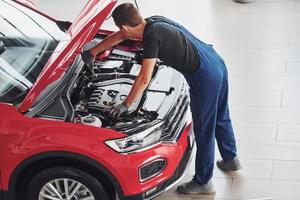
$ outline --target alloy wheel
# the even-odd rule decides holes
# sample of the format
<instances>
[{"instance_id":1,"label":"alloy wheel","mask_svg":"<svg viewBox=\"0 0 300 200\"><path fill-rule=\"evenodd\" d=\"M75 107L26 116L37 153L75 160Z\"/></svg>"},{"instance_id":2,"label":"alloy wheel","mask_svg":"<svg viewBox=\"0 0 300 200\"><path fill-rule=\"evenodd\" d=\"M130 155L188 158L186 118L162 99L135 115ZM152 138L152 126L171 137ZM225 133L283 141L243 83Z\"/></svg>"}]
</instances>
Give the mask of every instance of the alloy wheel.
<instances>
[{"instance_id":1,"label":"alloy wheel","mask_svg":"<svg viewBox=\"0 0 300 200\"><path fill-rule=\"evenodd\" d=\"M90 190L83 184L79 182L72 179L66 178L61 178L59 179L55 179L51 181L50 181L44 185L39 193L39 197L38 200L95 200L95 198Z\"/></svg>"}]
</instances>

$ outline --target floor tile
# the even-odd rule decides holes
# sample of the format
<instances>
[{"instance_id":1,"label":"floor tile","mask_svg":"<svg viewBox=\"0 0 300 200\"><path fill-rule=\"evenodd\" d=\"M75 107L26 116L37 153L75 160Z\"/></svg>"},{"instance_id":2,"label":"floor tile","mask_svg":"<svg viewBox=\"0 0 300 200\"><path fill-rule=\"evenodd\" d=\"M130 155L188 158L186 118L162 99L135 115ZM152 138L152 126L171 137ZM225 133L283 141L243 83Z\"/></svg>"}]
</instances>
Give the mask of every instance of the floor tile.
<instances>
[{"instance_id":1,"label":"floor tile","mask_svg":"<svg viewBox=\"0 0 300 200\"><path fill-rule=\"evenodd\" d=\"M279 24L275 25L265 25L264 27L263 34L266 35L271 35L280 37L290 37L295 35L296 37L295 33L298 29L298 28L289 24Z\"/></svg>"},{"instance_id":2,"label":"floor tile","mask_svg":"<svg viewBox=\"0 0 300 200\"><path fill-rule=\"evenodd\" d=\"M261 20L263 20L265 24L270 25L280 25L285 24L294 25L295 21L294 13L292 12L279 12L277 13L275 12L271 12L265 16L267 17Z\"/></svg>"},{"instance_id":3,"label":"floor tile","mask_svg":"<svg viewBox=\"0 0 300 200\"><path fill-rule=\"evenodd\" d=\"M300 145L300 124L279 124L277 138L278 141L284 141L299 142Z\"/></svg>"},{"instance_id":4,"label":"floor tile","mask_svg":"<svg viewBox=\"0 0 300 200\"><path fill-rule=\"evenodd\" d=\"M226 25L236 25L245 24L246 21L249 26L262 25L268 24L266 22L270 20L269 18L269 14L265 13L257 13L259 12L253 13L243 13L243 14L235 12L229 12L225 10L223 12L215 13L213 13L210 21L210 25L221 25L219 26Z\"/></svg>"},{"instance_id":5,"label":"floor tile","mask_svg":"<svg viewBox=\"0 0 300 200\"><path fill-rule=\"evenodd\" d=\"M269 180L264 180L244 179L234 179L232 189L231 200L242 199L269 199L267 198L274 200L295 200L299 199L300 195L300 182L273 181Z\"/></svg>"},{"instance_id":6,"label":"floor tile","mask_svg":"<svg viewBox=\"0 0 300 200\"><path fill-rule=\"evenodd\" d=\"M295 1L286 1L288 2L282 1L278 1L280 2L273 2L268 4L268 10L269 12L282 13L294 13L296 10L295 5Z\"/></svg>"},{"instance_id":7,"label":"floor tile","mask_svg":"<svg viewBox=\"0 0 300 200\"><path fill-rule=\"evenodd\" d=\"M187 196L188 197L173 197L162 195L154 199L157 200L191 200L191 197Z\"/></svg>"},{"instance_id":8,"label":"floor tile","mask_svg":"<svg viewBox=\"0 0 300 200\"><path fill-rule=\"evenodd\" d=\"M293 26L292 35L292 37L297 37L300 33L300 22L299 25Z\"/></svg>"},{"instance_id":9,"label":"floor tile","mask_svg":"<svg viewBox=\"0 0 300 200\"><path fill-rule=\"evenodd\" d=\"M241 158L240 160L243 167L242 169L236 172L227 172L225 173L216 167L214 173L214 177L223 177L227 178L230 177L234 179L238 178L251 179L271 179L272 171L272 161L270 160L250 160Z\"/></svg>"},{"instance_id":10,"label":"floor tile","mask_svg":"<svg viewBox=\"0 0 300 200\"><path fill-rule=\"evenodd\" d=\"M292 39L288 37L284 37L275 35L259 35L261 36L256 36L258 37L254 39L256 40L251 40L256 42L256 44L252 44L252 46L250 47L257 48L262 48L277 49L281 49L288 48L291 40Z\"/></svg>"},{"instance_id":11,"label":"floor tile","mask_svg":"<svg viewBox=\"0 0 300 200\"><path fill-rule=\"evenodd\" d=\"M256 160L246 159L242 157L243 158L240 158L243 167L241 170L234 172L225 172L221 171L215 164L214 171L214 178L238 178L242 177L244 178L265 179L271 179L272 167L273 160ZM194 160L193 160L187 170L185 179L187 182L190 178L194 176L195 170L195 164ZM221 159L218 150L216 146L216 161Z\"/></svg>"},{"instance_id":12,"label":"floor tile","mask_svg":"<svg viewBox=\"0 0 300 200\"><path fill-rule=\"evenodd\" d=\"M274 161L273 169L272 174L272 179L276 180L295 181L300 181L300 161Z\"/></svg>"},{"instance_id":13,"label":"floor tile","mask_svg":"<svg viewBox=\"0 0 300 200\"><path fill-rule=\"evenodd\" d=\"M279 49L288 48L291 40L291 38L272 36L266 35L246 36L216 36L210 35L210 41L217 45L226 45L230 48L241 48L239 49L248 48L254 48L259 49L268 48Z\"/></svg>"},{"instance_id":14,"label":"floor tile","mask_svg":"<svg viewBox=\"0 0 300 200\"><path fill-rule=\"evenodd\" d=\"M288 63L287 66L287 75L292 76L300 76L300 62L295 62L297 63Z\"/></svg>"},{"instance_id":15,"label":"floor tile","mask_svg":"<svg viewBox=\"0 0 300 200\"><path fill-rule=\"evenodd\" d=\"M230 48L226 45L222 44L214 44L213 42L213 45L216 51L224 58L225 62L229 69L234 67L235 68L243 67L244 66L249 66L250 68L250 65L254 64L258 65L258 59L259 53L257 49L246 49L242 50L240 49Z\"/></svg>"},{"instance_id":16,"label":"floor tile","mask_svg":"<svg viewBox=\"0 0 300 200\"><path fill-rule=\"evenodd\" d=\"M264 124L246 123L236 123L234 124L235 136L237 140L248 141L252 140L259 141L275 141L276 137L277 125L275 124Z\"/></svg>"},{"instance_id":17,"label":"floor tile","mask_svg":"<svg viewBox=\"0 0 300 200\"><path fill-rule=\"evenodd\" d=\"M238 63L232 63L228 63L229 73L233 73L238 75L249 76L284 76L286 73L287 64L284 62L260 62L257 60L250 60L246 62L245 61Z\"/></svg>"},{"instance_id":18,"label":"floor tile","mask_svg":"<svg viewBox=\"0 0 300 200\"><path fill-rule=\"evenodd\" d=\"M295 24L295 26L299 26L300 24L300 14L296 13L294 16ZM299 9L299 2L297 3L298 7L298 11Z\"/></svg>"},{"instance_id":19,"label":"floor tile","mask_svg":"<svg viewBox=\"0 0 300 200\"><path fill-rule=\"evenodd\" d=\"M227 11L233 12L237 12L241 14L250 13L265 13L269 6L269 3L268 3L261 1L255 1L255 2L247 4L240 4L232 2L230 6L230 7L227 8Z\"/></svg>"},{"instance_id":20,"label":"floor tile","mask_svg":"<svg viewBox=\"0 0 300 200\"><path fill-rule=\"evenodd\" d=\"M289 47L291 49L299 49L300 47L300 41L299 37L295 36L296 37L292 37L290 40Z\"/></svg>"},{"instance_id":21,"label":"floor tile","mask_svg":"<svg viewBox=\"0 0 300 200\"><path fill-rule=\"evenodd\" d=\"M297 152L300 152L300 146L298 142L271 142L243 141L239 141L238 144L238 148L239 156L244 159L248 159L269 160L284 160L288 161L289 160L300 161L300 154Z\"/></svg>"},{"instance_id":22,"label":"floor tile","mask_svg":"<svg viewBox=\"0 0 300 200\"><path fill-rule=\"evenodd\" d=\"M168 196L164 194L162 194L162 195L154 199L157 200L228 200L225 198L218 198L211 195L204 195L200 196L202 195L194 196L190 197L190 195L184 195L172 196Z\"/></svg>"},{"instance_id":23,"label":"floor tile","mask_svg":"<svg viewBox=\"0 0 300 200\"><path fill-rule=\"evenodd\" d=\"M251 36L255 36L260 35L264 33L264 26L266 25L255 25L241 24L240 26L236 26L236 24L224 24L222 25L209 25L209 27L207 33L207 34L213 36L247 36L247 37Z\"/></svg>"},{"instance_id":24,"label":"floor tile","mask_svg":"<svg viewBox=\"0 0 300 200\"><path fill-rule=\"evenodd\" d=\"M232 104L236 106L280 106L281 103L282 93L281 91L264 90L258 91L260 90L248 90L246 91L237 89L237 90L233 88L229 90L231 91L229 102L230 100L230 104ZM230 74L235 75L235 72Z\"/></svg>"},{"instance_id":25,"label":"floor tile","mask_svg":"<svg viewBox=\"0 0 300 200\"><path fill-rule=\"evenodd\" d=\"M256 106L250 107L246 107L238 106L240 107L231 106L232 119L234 119L236 123L237 122L248 123L300 123L300 108L296 108L284 107L281 108L277 107L262 107Z\"/></svg>"},{"instance_id":26,"label":"floor tile","mask_svg":"<svg viewBox=\"0 0 300 200\"><path fill-rule=\"evenodd\" d=\"M286 52L288 50L282 49L260 49L258 50L259 56L259 61L264 62L285 62L286 60L286 56L285 58Z\"/></svg>"},{"instance_id":27,"label":"floor tile","mask_svg":"<svg viewBox=\"0 0 300 200\"><path fill-rule=\"evenodd\" d=\"M284 53L284 60L288 62L300 62L300 49L286 49Z\"/></svg>"},{"instance_id":28,"label":"floor tile","mask_svg":"<svg viewBox=\"0 0 300 200\"><path fill-rule=\"evenodd\" d=\"M282 102L282 106L291 107L300 107L300 90L299 92L293 91L285 91L284 93L283 91Z\"/></svg>"},{"instance_id":29,"label":"floor tile","mask_svg":"<svg viewBox=\"0 0 300 200\"><path fill-rule=\"evenodd\" d=\"M231 82L231 87L233 87L237 89L244 89L245 91L250 90L289 90L300 91L300 86L299 88L300 82L300 77L248 77L243 77L238 75L234 76L234 74L229 74Z\"/></svg>"}]
</instances>

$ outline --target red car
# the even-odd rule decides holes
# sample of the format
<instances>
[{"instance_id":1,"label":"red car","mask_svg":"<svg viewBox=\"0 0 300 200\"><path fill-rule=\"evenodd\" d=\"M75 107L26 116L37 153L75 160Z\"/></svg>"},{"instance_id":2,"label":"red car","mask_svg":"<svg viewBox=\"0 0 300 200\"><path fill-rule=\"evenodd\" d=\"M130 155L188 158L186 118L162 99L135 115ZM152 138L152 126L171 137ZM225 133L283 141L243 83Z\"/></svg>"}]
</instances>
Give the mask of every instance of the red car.
<instances>
[{"instance_id":1,"label":"red car","mask_svg":"<svg viewBox=\"0 0 300 200\"><path fill-rule=\"evenodd\" d=\"M84 8L74 23L58 21L36 10L33 4L28 3L24 0L20 1L0 0L0 171L0 200L98 200L119 199L129 200L152 199L177 183L183 175L190 159L194 141L189 116L189 100L187 94L187 85L182 75L158 60L150 84L140 99L135 102L128 111L116 121L109 118L108 111L113 104L122 102L127 96L140 69L143 51L140 47L142 42L135 40L128 40L104 52L96 58L94 69L84 65L81 56L82 49L88 48L101 40L112 32L99 29L101 24L106 20L117 1L113 0L90 0Z\"/></svg>"}]
</instances>

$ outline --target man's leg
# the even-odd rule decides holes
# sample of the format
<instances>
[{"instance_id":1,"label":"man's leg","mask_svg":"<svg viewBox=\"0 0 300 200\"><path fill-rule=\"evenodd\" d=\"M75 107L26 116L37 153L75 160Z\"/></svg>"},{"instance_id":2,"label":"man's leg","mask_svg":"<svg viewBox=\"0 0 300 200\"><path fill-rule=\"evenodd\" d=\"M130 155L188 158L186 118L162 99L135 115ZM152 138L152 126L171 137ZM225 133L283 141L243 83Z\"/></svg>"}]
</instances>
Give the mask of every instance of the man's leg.
<instances>
[{"instance_id":1,"label":"man's leg","mask_svg":"<svg viewBox=\"0 0 300 200\"><path fill-rule=\"evenodd\" d=\"M207 183L211 178L213 174L214 163L215 145L215 135L216 113L217 113L216 106L216 101L214 98L218 99L216 95L209 94L202 94L203 95L199 94L195 95L191 94L191 109L193 121L193 126L196 142L197 152L196 150L195 168L195 172L194 181L201 185ZM202 97L210 95L210 98Z\"/></svg>"},{"instance_id":2,"label":"man's leg","mask_svg":"<svg viewBox=\"0 0 300 200\"><path fill-rule=\"evenodd\" d=\"M222 86L220 93L218 102L216 130L215 134L219 150L222 157L223 161L220 161L217 163L218 167L225 171L237 170L241 168L241 166L237 157L236 150L236 142L229 112L228 101L228 85L227 70L225 66L225 64L223 68L224 72L224 76Z\"/></svg>"},{"instance_id":3,"label":"man's leg","mask_svg":"<svg viewBox=\"0 0 300 200\"><path fill-rule=\"evenodd\" d=\"M204 69L203 73L199 73L197 77L193 76L188 81L191 88L190 92L191 108L192 115L193 121L193 125L196 142L197 149L195 163L195 174L193 181L183 184L176 189L180 192L189 194L206 193L213 193L214 190L210 181L213 175L215 147L215 134L217 114L219 92L221 88L222 82L222 76L221 71L214 67L209 68L211 69Z\"/></svg>"}]
</instances>

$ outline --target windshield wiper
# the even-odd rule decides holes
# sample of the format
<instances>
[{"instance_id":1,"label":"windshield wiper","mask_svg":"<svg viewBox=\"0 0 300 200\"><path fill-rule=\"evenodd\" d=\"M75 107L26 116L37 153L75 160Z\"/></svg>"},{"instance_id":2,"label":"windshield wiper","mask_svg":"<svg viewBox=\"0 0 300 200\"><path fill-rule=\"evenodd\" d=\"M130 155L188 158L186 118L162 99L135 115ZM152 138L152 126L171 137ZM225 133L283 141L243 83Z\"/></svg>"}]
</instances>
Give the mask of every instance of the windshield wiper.
<instances>
[{"instance_id":1,"label":"windshield wiper","mask_svg":"<svg viewBox=\"0 0 300 200\"><path fill-rule=\"evenodd\" d=\"M17 95L13 97L8 100L9 102L13 102L14 105L16 101L17 102L19 99L23 99L20 97L25 97L29 91L31 89L27 89Z\"/></svg>"},{"instance_id":2,"label":"windshield wiper","mask_svg":"<svg viewBox=\"0 0 300 200\"><path fill-rule=\"evenodd\" d=\"M1 15L0 16L0 17L14 28L24 36L25 38L30 39L27 35L26 35L18 28L11 22L6 18Z\"/></svg>"},{"instance_id":3,"label":"windshield wiper","mask_svg":"<svg viewBox=\"0 0 300 200\"><path fill-rule=\"evenodd\" d=\"M1 35L6 38L6 35L4 33L0 32Z\"/></svg>"},{"instance_id":4,"label":"windshield wiper","mask_svg":"<svg viewBox=\"0 0 300 200\"><path fill-rule=\"evenodd\" d=\"M38 26L44 31L52 38L53 38L54 41L58 43L58 41L47 31L38 23L30 16L20 9L6 2L4 2L13 7L25 15L29 18Z\"/></svg>"},{"instance_id":5,"label":"windshield wiper","mask_svg":"<svg viewBox=\"0 0 300 200\"><path fill-rule=\"evenodd\" d=\"M11 22L6 18L1 15L0 14L0 18L1 18L9 24L15 29L22 35L27 39L21 39L19 40L23 45L28 46L34 46L34 45L31 41L30 43L30 38L18 28ZM2 35L6 38L7 38L4 33L0 32L1 36Z\"/></svg>"}]
</instances>

